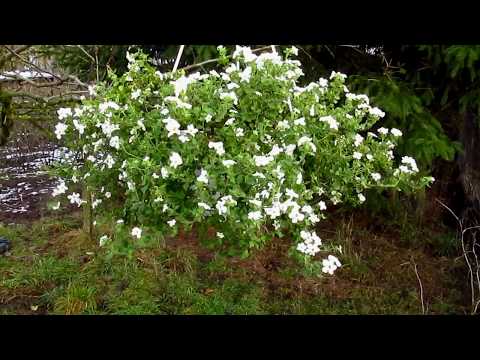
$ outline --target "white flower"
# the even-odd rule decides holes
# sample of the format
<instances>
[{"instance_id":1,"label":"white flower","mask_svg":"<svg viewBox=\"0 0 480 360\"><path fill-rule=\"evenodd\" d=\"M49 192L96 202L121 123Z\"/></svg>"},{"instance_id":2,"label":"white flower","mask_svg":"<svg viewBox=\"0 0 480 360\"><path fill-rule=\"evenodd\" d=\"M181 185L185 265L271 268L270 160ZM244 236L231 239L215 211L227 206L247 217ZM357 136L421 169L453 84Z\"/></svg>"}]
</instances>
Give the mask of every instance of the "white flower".
<instances>
[{"instance_id":1,"label":"white flower","mask_svg":"<svg viewBox=\"0 0 480 360\"><path fill-rule=\"evenodd\" d=\"M297 185L301 184L303 182L303 178L301 173L299 173L297 174L296 183Z\"/></svg>"},{"instance_id":2,"label":"white flower","mask_svg":"<svg viewBox=\"0 0 480 360\"><path fill-rule=\"evenodd\" d=\"M233 118L230 118L226 121L224 125L227 126L232 125L235 120L235 118L231 117Z\"/></svg>"},{"instance_id":3,"label":"white flower","mask_svg":"<svg viewBox=\"0 0 480 360\"><path fill-rule=\"evenodd\" d=\"M144 124L143 119L139 119L138 121L137 119L137 125L144 131L146 131L145 125Z\"/></svg>"},{"instance_id":4,"label":"white flower","mask_svg":"<svg viewBox=\"0 0 480 360\"><path fill-rule=\"evenodd\" d=\"M195 136L196 133L198 133L198 129L195 128L194 125L190 124L187 126L187 130L185 132L192 136L192 137Z\"/></svg>"},{"instance_id":5,"label":"white flower","mask_svg":"<svg viewBox=\"0 0 480 360\"><path fill-rule=\"evenodd\" d=\"M118 136L115 136L111 138L109 144L112 147L118 150L120 147L120 140Z\"/></svg>"},{"instance_id":6,"label":"white flower","mask_svg":"<svg viewBox=\"0 0 480 360\"><path fill-rule=\"evenodd\" d=\"M369 161L373 160L373 156L371 154L367 154L366 156Z\"/></svg>"},{"instance_id":7,"label":"white flower","mask_svg":"<svg viewBox=\"0 0 480 360\"><path fill-rule=\"evenodd\" d=\"M358 195L359 200L362 204L366 199L364 195L360 193L359 195L358 193Z\"/></svg>"},{"instance_id":8,"label":"white flower","mask_svg":"<svg viewBox=\"0 0 480 360\"><path fill-rule=\"evenodd\" d=\"M244 136L244 132L243 128L236 128L235 131L235 135L238 137L242 137Z\"/></svg>"},{"instance_id":9,"label":"white flower","mask_svg":"<svg viewBox=\"0 0 480 360\"><path fill-rule=\"evenodd\" d=\"M379 181L381 179L381 175L378 173L372 173L371 176L375 181Z\"/></svg>"},{"instance_id":10,"label":"white flower","mask_svg":"<svg viewBox=\"0 0 480 360\"><path fill-rule=\"evenodd\" d=\"M233 197L229 195L223 197L216 203L216 207L218 211L219 215L223 215L227 213L228 209L226 206L226 204L232 204L236 205L238 203L232 198Z\"/></svg>"},{"instance_id":11,"label":"white flower","mask_svg":"<svg viewBox=\"0 0 480 360\"><path fill-rule=\"evenodd\" d=\"M383 127L382 127L377 130L380 134L384 135L388 134L388 129Z\"/></svg>"},{"instance_id":12,"label":"white flower","mask_svg":"<svg viewBox=\"0 0 480 360\"><path fill-rule=\"evenodd\" d=\"M283 152L283 148L278 146L277 144L274 144L271 151L270 150L269 155L274 157L278 155L282 152Z\"/></svg>"},{"instance_id":13,"label":"white flower","mask_svg":"<svg viewBox=\"0 0 480 360\"><path fill-rule=\"evenodd\" d=\"M293 45L290 49L291 53L296 56L298 55L298 48L297 48L294 46Z\"/></svg>"},{"instance_id":14,"label":"white flower","mask_svg":"<svg viewBox=\"0 0 480 360\"><path fill-rule=\"evenodd\" d=\"M306 125L305 120L305 119L306 118L302 117L296 120L294 120L294 124L296 125L300 125L304 126Z\"/></svg>"},{"instance_id":15,"label":"white flower","mask_svg":"<svg viewBox=\"0 0 480 360\"><path fill-rule=\"evenodd\" d=\"M208 146L211 150L213 148L217 153L217 154L221 156L222 155L226 152L225 151L223 146L223 142L209 142Z\"/></svg>"},{"instance_id":16,"label":"white flower","mask_svg":"<svg viewBox=\"0 0 480 360\"><path fill-rule=\"evenodd\" d=\"M142 238L141 237L142 231L139 227L134 227L131 232L131 234L132 236L137 238L138 239Z\"/></svg>"},{"instance_id":17,"label":"white flower","mask_svg":"<svg viewBox=\"0 0 480 360\"><path fill-rule=\"evenodd\" d=\"M289 155L287 156L292 156L295 149L296 149L296 145L294 144L290 144L286 146L284 150L285 154Z\"/></svg>"},{"instance_id":18,"label":"white flower","mask_svg":"<svg viewBox=\"0 0 480 360\"><path fill-rule=\"evenodd\" d=\"M372 108L369 108L369 113L372 115L382 118L386 115L385 114L383 111L376 107Z\"/></svg>"},{"instance_id":19,"label":"white flower","mask_svg":"<svg viewBox=\"0 0 480 360\"><path fill-rule=\"evenodd\" d=\"M290 198L297 198L299 197L297 193L291 189L286 189L286 196L288 196Z\"/></svg>"},{"instance_id":20,"label":"white flower","mask_svg":"<svg viewBox=\"0 0 480 360\"><path fill-rule=\"evenodd\" d=\"M141 90L139 89L135 90L133 93L132 91L131 98L134 100L138 98L141 94Z\"/></svg>"},{"instance_id":21,"label":"white flower","mask_svg":"<svg viewBox=\"0 0 480 360\"><path fill-rule=\"evenodd\" d=\"M251 77L252 69L250 66L248 66L239 74L241 81L242 82L247 81L245 82L249 82Z\"/></svg>"},{"instance_id":22,"label":"white flower","mask_svg":"<svg viewBox=\"0 0 480 360\"><path fill-rule=\"evenodd\" d=\"M400 173L401 172L408 173L412 173L412 172L407 166L403 165L399 166Z\"/></svg>"},{"instance_id":23,"label":"white flower","mask_svg":"<svg viewBox=\"0 0 480 360\"><path fill-rule=\"evenodd\" d=\"M323 267L321 272L328 273L331 275L333 274L335 270L339 267L341 267L341 263L339 262L338 258L332 255L329 255L328 258L323 260L322 263Z\"/></svg>"},{"instance_id":24,"label":"white flower","mask_svg":"<svg viewBox=\"0 0 480 360\"><path fill-rule=\"evenodd\" d=\"M56 138L60 140L63 135L65 135L66 131L66 130L68 127L66 124L62 123L57 123L55 129Z\"/></svg>"},{"instance_id":25,"label":"white flower","mask_svg":"<svg viewBox=\"0 0 480 360\"><path fill-rule=\"evenodd\" d=\"M109 239L107 235L102 235L104 236L100 237L99 241L99 245L100 247L104 246Z\"/></svg>"},{"instance_id":26,"label":"white flower","mask_svg":"<svg viewBox=\"0 0 480 360\"><path fill-rule=\"evenodd\" d=\"M187 90L188 86L192 81L192 79L184 76L181 76L181 77L174 81L169 82L174 85L175 98L176 97L177 97L182 93Z\"/></svg>"},{"instance_id":27,"label":"white flower","mask_svg":"<svg viewBox=\"0 0 480 360\"><path fill-rule=\"evenodd\" d=\"M262 202L258 200L249 200L249 204L250 203L258 207L261 207L262 206Z\"/></svg>"},{"instance_id":28,"label":"white flower","mask_svg":"<svg viewBox=\"0 0 480 360\"><path fill-rule=\"evenodd\" d=\"M288 216L291 220L291 222L295 224L304 220L305 216L299 210L298 204L297 206L294 206Z\"/></svg>"},{"instance_id":29,"label":"white flower","mask_svg":"<svg viewBox=\"0 0 480 360\"><path fill-rule=\"evenodd\" d=\"M323 78L320 78L318 82L319 82L320 87L325 88L328 86L328 80Z\"/></svg>"},{"instance_id":30,"label":"white flower","mask_svg":"<svg viewBox=\"0 0 480 360\"><path fill-rule=\"evenodd\" d=\"M213 116L210 114L208 114L205 118L205 122L208 123L210 122Z\"/></svg>"},{"instance_id":31,"label":"white flower","mask_svg":"<svg viewBox=\"0 0 480 360\"><path fill-rule=\"evenodd\" d=\"M105 196L107 199L111 197L111 193L110 192L106 192L105 195Z\"/></svg>"},{"instance_id":32,"label":"white flower","mask_svg":"<svg viewBox=\"0 0 480 360\"><path fill-rule=\"evenodd\" d=\"M197 181L202 182L206 184L208 184L208 172L203 169L201 169L200 174L197 178Z\"/></svg>"},{"instance_id":33,"label":"white flower","mask_svg":"<svg viewBox=\"0 0 480 360\"><path fill-rule=\"evenodd\" d=\"M88 87L88 91L90 96L96 96L97 94L95 90L95 86L89 85Z\"/></svg>"},{"instance_id":34,"label":"white flower","mask_svg":"<svg viewBox=\"0 0 480 360\"><path fill-rule=\"evenodd\" d=\"M363 154L359 152L354 152L353 154L353 158L359 160L362 158Z\"/></svg>"},{"instance_id":35,"label":"white flower","mask_svg":"<svg viewBox=\"0 0 480 360\"><path fill-rule=\"evenodd\" d=\"M64 194L68 189L68 188L63 180L60 180L60 184L53 190L52 195L54 197L58 196L59 195Z\"/></svg>"},{"instance_id":36,"label":"white flower","mask_svg":"<svg viewBox=\"0 0 480 360\"><path fill-rule=\"evenodd\" d=\"M253 211L248 213L248 219L255 221L257 221L261 219L262 217L261 211Z\"/></svg>"},{"instance_id":37,"label":"white flower","mask_svg":"<svg viewBox=\"0 0 480 360\"><path fill-rule=\"evenodd\" d=\"M111 169L115 163L115 161L111 155L109 154L108 153L107 157L104 162L105 162L105 163L109 169Z\"/></svg>"},{"instance_id":38,"label":"white flower","mask_svg":"<svg viewBox=\"0 0 480 360\"><path fill-rule=\"evenodd\" d=\"M80 135L84 135L83 134L85 130L85 125L81 124L77 119L73 119L73 124L75 128L79 133Z\"/></svg>"},{"instance_id":39,"label":"white flower","mask_svg":"<svg viewBox=\"0 0 480 360\"><path fill-rule=\"evenodd\" d=\"M168 176L168 169L166 167L162 167L161 170L161 174L162 178L166 179Z\"/></svg>"},{"instance_id":40,"label":"white flower","mask_svg":"<svg viewBox=\"0 0 480 360\"><path fill-rule=\"evenodd\" d=\"M239 88L239 85L235 83L232 82L227 84L227 89L230 90L237 88Z\"/></svg>"},{"instance_id":41,"label":"white flower","mask_svg":"<svg viewBox=\"0 0 480 360\"><path fill-rule=\"evenodd\" d=\"M178 135L178 139L183 143L188 142L189 140L189 138L188 137L184 135L180 135L179 137Z\"/></svg>"},{"instance_id":42,"label":"white flower","mask_svg":"<svg viewBox=\"0 0 480 360\"><path fill-rule=\"evenodd\" d=\"M304 144L308 144L311 148L313 152L316 152L316 146L313 144L312 139L306 136L302 136L298 141L298 146L302 146Z\"/></svg>"},{"instance_id":43,"label":"white flower","mask_svg":"<svg viewBox=\"0 0 480 360\"><path fill-rule=\"evenodd\" d=\"M175 219L171 219L173 220L167 221L167 224L171 227L172 227L176 224L176 220Z\"/></svg>"},{"instance_id":44,"label":"white flower","mask_svg":"<svg viewBox=\"0 0 480 360\"><path fill-rule=\"evenodd\" d=\"M115 124L113 124L108 120L107 120L101 124L100 127L102 128L102 132L108 137L111 137L112 133L120 128L119 127L119 126Z\"/></svg>"},{"instance_id":45,"label":"white flower","mask_svg":"<svg viewBox=\"0 0 480 360\"><path fill-rule=\"evenodd\" d=\"M198 206L206 210L211 210L211 208L208 204L201 202L200 203L199 201Z\"/></svg>"},{"instance_id":46,"label":"white flower","mask_svg":"<svg viewBox=\"0 0 480 360\"><path fill-rule=\"evenodd\" d=\"M120 106L114 102L113 101L109 101L107 102L106 102L99 104L99 110L101 113L105 113L109 108L116 110L119 110L120 108Z\"/></svg>"},{"instance_id":47,"label":"white flower","mask_svg":"<svg viewBox=\"0 0 480 360\"><path fill-rule=\"evenodd\" d=\"M289 129L290 127L288 120L281 120L283 121L279 121L277 125L277 129Z\"/></svg>"},{"instance_id":48,"label":"white flower","mask_svg":"<svg viewBox=\"0 0 480 360\"><path fill-rule=\"evenodd\" d=\"M183 164L183 162L181 156L176 152L172 152L169 158L170 162L170 166L174 168L175 169L179 166ZM163 177L163 174L162 175Z\"/></svg>"},{"instance_id":49,"label":"white flower","mask_svg":"<svg viewBox=\"0 0 480 360\"><path fill-rule=\"evenodd\" d=\"M236 106L238 103L238 99L235 93L233 92L226 92L228 93L223 92L221 93L220 94L220 98L223 99L228 98L226 99L231 99Z\"/></svg>"},{"instance_id":50,"label":"white flower","mask_svg":"<svg viewBox=\"0 0 480 360\"><path fill-rule=\"evenodd\" d=\"M415 159L411 158L413 157L404 156L403 158L402 156L402 163L410 166L414 172L418 172L419 170L416 163Z\"/></svg>"},{"instance_id":51,"label":"white flower","mask_svg":"<svg viewBox=\"0 0 480 360\"><path fill-rule=\"evenodd\" d=\"M319 119L320 121L328 123L328 124L331 129L338 130L338 123L334 117L329 115L330 116L324 116Z\"/></svg>"},{"instance_id":52,"label":"white flower","mask_svg":"<svg viewBox=\"0 0 480 360\"><path fill-rule=\"evenodd\" d=\"M118 219L116 223L119 224L123 224L124 222L124 220L120 219L119 221Z\"/></svg>"},{"instance_id":53,"label":"white flower","mask_svg":"<svg viewBox=\"0 0 480 360\"><path fill-rule=\"evenodd\" d=\"M218 232L217 231L216 236L221 239L224 238L224 234L220 232Z\"/></svg>"},{"instance_id":54,"label":"white flower","mask_svg":"<svg viewBox=\"0 0 480 360\"><path fill-rule=\"evenodd\" d=\"M390 130L392 134L393 135L397 137L401 137L403 135L401 131L399 129L393 128Z\"/></svg>"},{"instance_id":55,"label":"white flower","mask_svg":"<svg viewBox=\"0 0 480 360\"><path fill-rule=\"evenodd\" d=\"M357 134L356 133L355 138L354 144L357 148L362 143L364 139L361 135Z\"/></svg>"},{"instance_id":56,"label":"white flower","mask_svg":"<svg viewBox=\"0 0 480 360\"><path fill-rule=\"evenodd\" d=\"M232 59L236 59L241 56L243 57L245 62L251 62L257 59L257 55L255 55L252 51L250 47L246 47L238 46L237 44L236 49L232 55Z\"/></svg>"},{"instance_id":57,"label":"white flower","mask_svg":"<svg viewBox=\"0 0 480 360\"><path fill-rule=\"evenodd\" d=\"M78 208L79 207L86 201L81 200L80 195L80 194L74 192L70 195L67 196L67 197L70 201L71 204L77 204Z\"/></svg>"},{"instance_id":58,"label":"white flower","mask_svg":"<svg viewBox=\"0 0 480 360\"><path fill-rule=\"evenodd\" d=\"M234 165L235 163L236 165L236 161L232 160L223 160L222 162L224 166L226 166L228 168Z\"/></svg>"},{"instance_id":59,"label":"white flower","mask_svg":"<svg viewBox=\"0 0 480 360\"><path fill-rule=\"evenodd\" d=\"M330 74L330 79L334 79L332 78L338 77L342 79L343 80L348 76L344 74L339 72L332 71L331 76Z\"/></svg>"},{"instance_id":60,"label":"white flower","mask_svg":"<svg viewBox=\"0 0 480 360\"><path fill-rule=\"evenodd\" d=\"M161 121L166 124L166 128L168 132L167 136L169 137L175 134L180 135L180 125L175 119L171 118L168 118Z\"/></svg>"},{"instance_id":61,"label":"white flower","mask_svg":"<svg viewBox=\"0 0 480 360\"><path fill-rule=\"evenodd\" d=\"M102 199L95 199L92 203L92 208L95 209L98 205L102 203Z\"/></svg>"},{"instance_id":62,"label":"white flower","mask_svg":"<svg viewBox=\"0 0 480 360\"><path fill-rule=\"evenodd\" d=\"M313 256L320 251L320 246L322 245L322 241L321 240L315 232L310 232L303 230L300 233L300 237L302 238L303 242L299 243L297 246L297 250L307 255Z\"/></svg>"},{"instance_id":63,"label":"white flower","mask_svg":"<svg viewBox=\"0 0 480 360\"><path fill-rule=\"evenodd\" d=\"M327 209L326 205L324 201L320 201L318 205L319 205L320 210L322 210L322 211Z\"/></svg>"},{"instance_id":64,"label":"white flower","mask_svg":"<svg viewBox=\"0 0 480 360\"><path fill-rule=\"evenodd\" d=\"M256 166L265 166L267 165L275 159L271 156L254 156L254 159Z\"/></svg>"},{"instance_id":65,"label":"white flower","mask_svg":"<svg viewBox=\"0 0 480 360\"><path fill-rule=\"evenodd\" d=\"M57 112L59 120L61 120L70 116L73 116L72 109L70 108L61 108L57 110Z\"/></svg>"}]
</instances>

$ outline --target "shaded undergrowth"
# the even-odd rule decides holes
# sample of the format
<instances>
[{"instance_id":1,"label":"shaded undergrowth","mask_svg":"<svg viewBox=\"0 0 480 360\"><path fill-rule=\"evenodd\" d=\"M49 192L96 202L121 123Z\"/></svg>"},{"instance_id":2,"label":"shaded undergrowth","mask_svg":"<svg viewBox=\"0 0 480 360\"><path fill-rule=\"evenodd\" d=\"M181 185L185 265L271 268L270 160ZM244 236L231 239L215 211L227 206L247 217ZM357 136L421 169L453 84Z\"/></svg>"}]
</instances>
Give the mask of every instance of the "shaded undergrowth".
<instances>
[{"instance_id":1,"label":"shaded undergrowth","mask_svg":"<svg viewBox=\"0 0 480 360\"><path fill-rule=\"evenodd\" d=\"M90 242L81 231L81 220L77 213L68 216L45 218L30 225L0 225L0 235L12 240L12 254L0 257L0 314L422 314L422 306L419 289L419 278L423 288L424 313L434 314L464 313L460 293L456 288L454 274L457 267L461 266L453 258L429 252L426 248L407 246L397 229L390 234L372 229L364 220L346 216L339 218L334 222L324 224L318 231L324 242L331 241L341 245L343 266L334 277L308 275L286 255L289 244L284 239L276 239L265 248L246 259L224 256L200 246L194 236L182 236L168 242L166 246L160 243L137 251L130 258L123 256L108 257L105 250ZM438 236L432 233L409 234L410 241L415 236Z\"/></svg>"}]
</instances>

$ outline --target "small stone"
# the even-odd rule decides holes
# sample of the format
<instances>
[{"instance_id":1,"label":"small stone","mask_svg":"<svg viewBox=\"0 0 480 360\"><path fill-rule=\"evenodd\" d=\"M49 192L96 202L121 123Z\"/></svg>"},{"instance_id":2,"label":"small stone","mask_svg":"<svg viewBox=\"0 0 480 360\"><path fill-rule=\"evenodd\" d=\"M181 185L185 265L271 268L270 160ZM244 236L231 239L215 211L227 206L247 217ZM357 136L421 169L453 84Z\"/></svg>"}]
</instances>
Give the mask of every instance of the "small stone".
<instances>
[{"instance_id":1,"label":"small stone","mask_svg":"<svg viewBox=\"0 0 480 360\"><path fill-rule=\"evenodd\" d=\"M11 247L10 241L4 238L0 237L0 254L3 254L9 251Z\"/></svg>"}]
</instances>

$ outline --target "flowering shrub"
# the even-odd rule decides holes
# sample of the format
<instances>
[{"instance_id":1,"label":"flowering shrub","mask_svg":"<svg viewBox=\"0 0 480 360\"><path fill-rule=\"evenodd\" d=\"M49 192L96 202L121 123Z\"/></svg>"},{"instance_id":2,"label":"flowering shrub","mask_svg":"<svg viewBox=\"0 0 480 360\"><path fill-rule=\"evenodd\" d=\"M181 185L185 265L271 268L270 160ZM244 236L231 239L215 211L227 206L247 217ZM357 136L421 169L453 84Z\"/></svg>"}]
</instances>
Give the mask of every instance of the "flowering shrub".
<instances>
[{"instance_id":1,"label":"flowering shrub","mask_svg":"<svg viewBox=\"0 0 480 360\"><path fill-rule=\"evenodd\" d=\"M63 179L53 194L54 198L69 191L67 183L83 181L92 192L92 206L95 212L111 212L124 227L129 225L132 242L141 239L143 227L155 228L164 234L175 234L179 226L188 229L194 224L217 229L217 243L228 243L246 250L258 247L274 236L291 235L296 253L308 260L321 251L331 252L335 248L323 243L313 228L324 218L327 206L339 204L359 205L365 201L367 188L392 188L400 190L415 190L428 184L433 178L419 176L415 159L405 156L398 161L393 152L397 138L403 134L397 129L371 129L384 114L380 109L370 106L368 96L351 94L345 85L346 75L334 72L327 78L300 88L297 82L302 75L301 64L290 57L296 54L296 48L287 49L284 58L275 52L256 55L247 47L238 47L222 73L161 73L153 69L144 53L128 54L129 71L121 77L111 74L111 85L100 84L90 89L92 97L75 109L60 109L56 133L77 156L78 161L58 167L58 173ZM332 274L341 264L335 256L329 255L323 262L323 272ZM85 202L78 193L68 194L68 201L81 207ZM225 48L219 48L221 55L226 59ZM100 238L102 245L109 240L104 236Z\"/></svg>"}]
</instances>

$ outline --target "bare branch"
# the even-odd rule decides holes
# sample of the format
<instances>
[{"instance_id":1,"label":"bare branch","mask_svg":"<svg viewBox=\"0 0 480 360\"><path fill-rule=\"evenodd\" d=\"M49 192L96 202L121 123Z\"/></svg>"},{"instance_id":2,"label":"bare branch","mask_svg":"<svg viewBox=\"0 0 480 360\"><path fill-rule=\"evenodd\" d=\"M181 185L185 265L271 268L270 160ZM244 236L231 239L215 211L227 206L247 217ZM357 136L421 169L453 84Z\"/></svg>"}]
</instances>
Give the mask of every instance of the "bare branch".
<instances>
[{"instance_id":1,"label":"bare branch","mask_svg":"<svg viewBox=\"0 0 480 360\"><path fill-rule=\"evenodd\" d=\"M200 67L207 64L212 63L218 62L221 59L219 58L214 58L216 59L212 59L208 60L195 64L190 65L182 68L178 70L185 70L185 71L189 70L193 68ZM256 48L258 49L253 49L252 52L257 52L269 49L271 49L271 46L264 46L266 47Z\"/></svg>"},{"instance_id":2,"label":"bare branch","mask_svg":"<svg viewBox=\"0 0 480 360\"><path fill-rule=\"evenodd\" d=\"M181 45L178 52L177 56L172 72L174 72L176 71L181 57L184 49L185 45Z\"/></svg>"},{"instance_id":3,"label":"bare branch","mask_svg":"<svg viewBox=\"0 0 480 360\"><path fill-rule=\"evenodd\" d=\"M59 80L62 80L59 76L48 71L44 69L39 68L37 65L27 60L23 57L21 56L13 50L8 47L9 46L4 46L5 50L6 49L12 54L18 58L23 62L28 65L29 65L34 68L38 71L51 75Z\"/></svg>"},{"instance_id":4,"label":"bare branch","mask_svg":"<svg viewBox=\"0 0 480 360\"><path fill-rule=\"evenodd\" d=\"M0 59L0 67L1 67L7 62L17 55L32 47L34 45L25 45L17 48L13 51L13 53L11 52Z\"/></svg>"},{"instance_id":5,"label":"bare branch","mask_svg":"<svg viewBox=\"0 0 480 360\"><path fill-rule=\"evenodd\" d=\"M79 45L75 45L80 49L94 62L95 62L95 58L86 51L83 47L84 46Z\"/></svg>"},{"instance_id":6,"label":"bare branch","mask_svg":"<svg viewBox=\"0 0 480 360\"><path fill-rule=\"evenodd\" d=\"M41 68L26 59L8 47L4 46L12 55L18 57L21 61L30 66L36 69L37 71L45 73L50 75L58 80L57 82L49 83L38 85L30 80L23 78L21 80L25 80L35 86L40 87L57 86L62 84L66 82L66 80L51 72ZM68 75L66 79L71 79L75 81L79 85L83 87L88 87L88 85L80 81L76 76L72 75Z\"/></svg>"}]
</instances>

